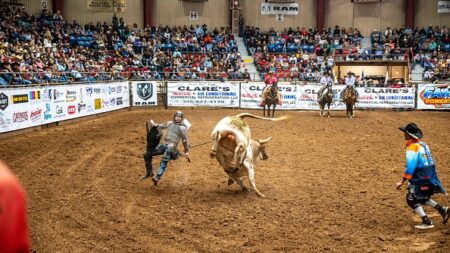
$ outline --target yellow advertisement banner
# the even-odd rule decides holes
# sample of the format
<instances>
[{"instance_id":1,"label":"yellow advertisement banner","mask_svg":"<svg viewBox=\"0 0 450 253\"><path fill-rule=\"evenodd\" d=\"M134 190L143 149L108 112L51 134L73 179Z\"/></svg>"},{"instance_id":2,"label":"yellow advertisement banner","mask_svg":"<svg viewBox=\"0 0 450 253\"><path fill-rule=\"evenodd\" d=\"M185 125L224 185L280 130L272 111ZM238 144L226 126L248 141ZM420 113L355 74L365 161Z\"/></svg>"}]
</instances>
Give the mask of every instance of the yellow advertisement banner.
<instances>
[{"instance_id":1,"label":"yellow advertisement banner","mask_svg":"<svg viewBox=\"0 0 450 253\"><path fill-rule=\"evenodd\" d=\"M126 7L125 4L125 0L87 0L87 9L92 11L107 12L124 12Z\"/></svg>"}]
</instances>

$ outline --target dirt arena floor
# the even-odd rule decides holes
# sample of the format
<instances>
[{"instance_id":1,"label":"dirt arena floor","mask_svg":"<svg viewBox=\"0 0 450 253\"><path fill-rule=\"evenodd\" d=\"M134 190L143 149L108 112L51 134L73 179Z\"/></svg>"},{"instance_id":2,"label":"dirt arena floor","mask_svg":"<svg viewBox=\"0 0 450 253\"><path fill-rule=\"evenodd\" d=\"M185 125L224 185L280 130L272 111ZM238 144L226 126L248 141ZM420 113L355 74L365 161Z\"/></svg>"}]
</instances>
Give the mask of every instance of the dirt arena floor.
<instances>
[{"instance_id":1,"label":"dirt arena floor","mask_svg":"<svg viewBox=\"0 0 450 253\"><path fill-rule=\"evenodd\" d=\"M333 112L331 118L320 118L317 112L278 112L278 115L289 115L290 119L276 123L246 118L255 138L274 137L266 146L270 159L256 164L256 185L267 198L259 198L252 192L242 192L237 184L227 186L227 178L217 161L209 158L210 144L195 147L191 151L192 164L182 158L171 162L159 185L153 186L150 180L140 181L144 171L143 153L146 145L144 121L151 119L159 123L170 119L175 110L137 109L131 111L120 111L92 119L0 139L0 157L10 165L27 191L29 224L31 235L32 250L38 252L450 252L450 224L443 225L439 214L434 210L425 208L437 227L426 232L414 230L413 225L421 222L405 204L405 191L394 190L395 183L401 179L404 166L404 137L397 127L413 121L421 127L438 165L438 172L444 186L450 191L450 112L428 112L357 111L354 119L346 119L343 112ZM210 132L221 118L244 111L238 110L188 109L183 110L193 125L190 134L191 146L210 141ZM450 199L440 195L434 199L450 206ZM154 168L160 163L158 157L154 162ZM261 115L261 111L249 111Z\"/></svg>"}]
</instances>

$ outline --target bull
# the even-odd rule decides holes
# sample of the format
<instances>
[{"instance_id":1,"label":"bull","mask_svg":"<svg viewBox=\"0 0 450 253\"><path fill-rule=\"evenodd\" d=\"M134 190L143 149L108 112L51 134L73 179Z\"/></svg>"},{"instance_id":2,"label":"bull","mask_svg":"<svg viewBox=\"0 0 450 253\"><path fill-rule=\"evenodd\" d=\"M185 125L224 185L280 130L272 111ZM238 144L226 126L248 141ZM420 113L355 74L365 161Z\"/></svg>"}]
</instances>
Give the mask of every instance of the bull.
<instances>
[{"instance_id":1,"label":"bull","mask_svg":"<svg viewBox=\"0 0 450 253\"><path fill-rule=\"evenodd\" d=\"M257 195L261 197L266 197L256 188L254 166L258 159L263 160L269 159L265 149L265 143L270 142L271 137L263 140L250 140L247 149L244 154L242 163L238 167L230 166L234 153L234 149L235 145L234 138L224 138L218 143L216 157L219 163L227 174L228 176L228 185L232 185L236 181L243 191L247 191L247 189L243 183L241 178L246 175L247 175L251 188L255 191Z\"/></svg>"},{"instance_id":2,"label":"bull","mask_svg":"<svg viewBox=\"0 0 450 253\"><path fill-rule=\"evenodd\" d=\"M247 113L242 113L235 116L230 116L226 117L219 121L213 130L211 135L213 142L211 153L211 157L215 157L217 152L217 148L220 141L224 138L228 138L234 140L235 144L233 159L230 162L230 166L236 168L239 166L239 161L243 159L242 155L247 148L250 142L251 138L251 134L249 126L245 123L244 118L248 117L253 118L271 121L278 121L286 119L288 117L271 118L267 118L254 115Z\"/></svg>"},{"instance_id":3,"label":"bull","mask_svg":"<svg viewBox=\"0 0 450 253\"><path fill-rule=\"evenodd\" d=\"M219 121L213 130L211 136L213 140L213 144L211 152L211 157L216 157L216 158L229 176L229 185L234 181L236 181L244 191L245 189L240 178L243 174L243 170L247 173L251 186L259 196L263 196L256 188L254 178L254 171L253 167L260 153L263 159L267 159L267 154L265 156L264 145L269 139L258 141L251 139L251 132L249 126L245 123L244 118L248 117L253 118L272 121L278 121L286 119L288 117L271 118L267 118L253 115L249 113L242 113L235 116L228 116Z\"/></svg>"}]
</instances>

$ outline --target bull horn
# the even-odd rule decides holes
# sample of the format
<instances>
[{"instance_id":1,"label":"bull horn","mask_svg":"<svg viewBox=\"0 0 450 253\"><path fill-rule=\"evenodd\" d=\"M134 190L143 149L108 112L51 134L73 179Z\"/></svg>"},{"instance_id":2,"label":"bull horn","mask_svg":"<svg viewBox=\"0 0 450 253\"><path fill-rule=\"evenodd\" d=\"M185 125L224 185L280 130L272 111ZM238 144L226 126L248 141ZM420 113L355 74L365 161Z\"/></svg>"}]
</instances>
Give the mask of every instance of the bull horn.
<instances>
[{"instance_id":1,"label":"bull horn","mask_svg":"<svg viewBox=\"0 0 450 253\"><path fill-rule=\"evenodd\" d=\"M261 144L264 144L271 140L272 138L273 137L268 137L268 138L260 140L257 141Z\"/></svg>"}]
</instances>

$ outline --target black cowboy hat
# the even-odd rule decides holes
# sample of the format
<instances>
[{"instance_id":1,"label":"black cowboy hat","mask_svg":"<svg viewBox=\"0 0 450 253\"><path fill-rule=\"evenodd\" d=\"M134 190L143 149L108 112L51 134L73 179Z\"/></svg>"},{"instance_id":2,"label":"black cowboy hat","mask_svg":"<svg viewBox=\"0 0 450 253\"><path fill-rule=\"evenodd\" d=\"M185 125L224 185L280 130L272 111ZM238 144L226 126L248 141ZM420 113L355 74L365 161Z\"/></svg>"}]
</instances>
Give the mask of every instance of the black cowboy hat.
<instances>
[{"instance_id":1,"label":"black cowboy hat","mask_svg":"<svg viewBox=\"0 0 450 253\"><path fill-rule=\"evenodd\" d=\"M399 127L400 130L406 133L412 137L416 139L420 139L423 138L423 134L422 132L415 123L410 123L403 127Z\"/></svg>"}]
</instances>

